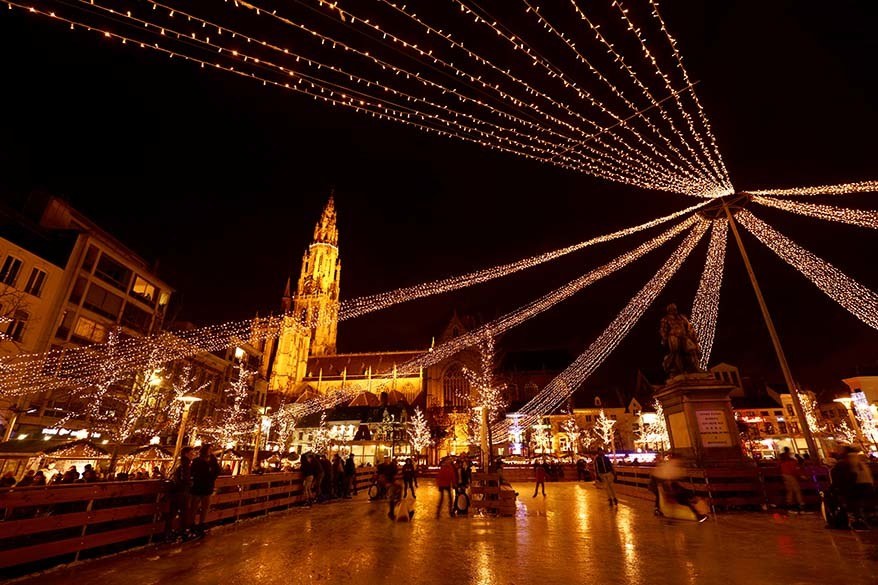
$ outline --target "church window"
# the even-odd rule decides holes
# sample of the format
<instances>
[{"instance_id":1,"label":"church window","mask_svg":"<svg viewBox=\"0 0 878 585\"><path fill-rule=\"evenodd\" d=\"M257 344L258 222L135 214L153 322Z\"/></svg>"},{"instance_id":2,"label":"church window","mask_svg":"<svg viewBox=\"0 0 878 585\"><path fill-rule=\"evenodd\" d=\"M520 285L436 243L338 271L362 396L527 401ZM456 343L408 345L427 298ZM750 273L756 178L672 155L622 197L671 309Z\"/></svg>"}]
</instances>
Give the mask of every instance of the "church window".
<instances>
[{"instance_id":1,"label":"church window","mask_svg":"<svg viewBox=\"0 0 878 585\"><path fill-rule=\"evenodd\" d=\"M460 365L452 365L445 373L443 377L443 385L444 403L445 407L462 408L467 408L469 405L470 387L469 380L466 378Z\"/></svg>"}]
</instances>

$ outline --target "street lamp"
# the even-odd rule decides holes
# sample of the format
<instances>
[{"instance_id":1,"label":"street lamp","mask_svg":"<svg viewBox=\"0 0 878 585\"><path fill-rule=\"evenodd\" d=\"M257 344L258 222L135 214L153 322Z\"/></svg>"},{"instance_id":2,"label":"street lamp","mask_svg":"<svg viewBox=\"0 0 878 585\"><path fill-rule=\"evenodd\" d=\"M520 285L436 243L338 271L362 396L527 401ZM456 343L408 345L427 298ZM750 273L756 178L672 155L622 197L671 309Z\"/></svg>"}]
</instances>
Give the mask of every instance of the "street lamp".
<instances>
[{"instance_id":1,"label":"street lamp","mask_svg":"<svg viewBox=\"0 0 878 585\"><path fill-rule=\"evenodd\" d=\"M190 409L193 403L203 400L199 397L190 395L186 395L175 398L183 403L183 409L177 439L173 456L173 461L176 462L179 456L182 446L183 438L185 433L185 429L189 414Z\"/></svg>"},{"instance_id":2,"label":"street lamp","mask_svg":"<svg viewBox=\"0 0 878 585\"><path fill-rule=\"evenodd\" d=\"M256 407L256 409L260 414L260 420L257 426L253 450L253 456L251 464L251 473L255 472L258 461L259 447L264 426L265 428L266 436L270 427L271 421L271 417L267 414L270 407L266 406L267 407Z\"/></svg>"}]
</instances>

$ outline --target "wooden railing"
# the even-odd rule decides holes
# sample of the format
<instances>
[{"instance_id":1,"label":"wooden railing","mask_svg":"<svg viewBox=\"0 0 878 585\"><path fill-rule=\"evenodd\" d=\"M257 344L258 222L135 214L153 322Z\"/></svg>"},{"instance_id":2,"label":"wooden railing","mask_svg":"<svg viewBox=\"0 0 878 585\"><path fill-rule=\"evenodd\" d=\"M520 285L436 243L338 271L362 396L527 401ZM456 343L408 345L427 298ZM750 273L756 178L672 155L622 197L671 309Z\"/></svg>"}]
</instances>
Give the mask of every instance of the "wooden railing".
<instances>
[{"instance_id":1,"label":"wooden railing","mask_svg":"<svg viewBox=\"0 0 878 585\"><path fill-rule=\"evenodd\" d=\"M155 538L163 538L169 525L168 482L152 481L95 483L0 489L0 577L10 574L23 574L58 564L86 558L96 557L152 542ZM207 516L207 523L233 522L239 519L281 510L303 501L302 475L298 472L257 475L225 476L218 478ZM358 489L367 490L374 475L374 468L358 468L355 478Z\"/></svg>"},{"instance_id":2,"label":"wooden railing","mask_svg":"<svg viewBox=\"0 0 878 585\"><path fill-rule=\"evenodd\" d=\"M759 508L771 505L782 505L785 500L785 489L779 468L775 466L767 467L753 467L705 469L687 468L680 482L683 486L708 501L712 509ZM654 496L648 489L653 468L645 466L628 466L616 465L615 469L616 473L616 487L619 492L651 500ZM805 504L816 504L820 501L819 492L826 489L829 483L828 472L826 466L805 466L800 484Z\"/></svg>"}]
</instances>

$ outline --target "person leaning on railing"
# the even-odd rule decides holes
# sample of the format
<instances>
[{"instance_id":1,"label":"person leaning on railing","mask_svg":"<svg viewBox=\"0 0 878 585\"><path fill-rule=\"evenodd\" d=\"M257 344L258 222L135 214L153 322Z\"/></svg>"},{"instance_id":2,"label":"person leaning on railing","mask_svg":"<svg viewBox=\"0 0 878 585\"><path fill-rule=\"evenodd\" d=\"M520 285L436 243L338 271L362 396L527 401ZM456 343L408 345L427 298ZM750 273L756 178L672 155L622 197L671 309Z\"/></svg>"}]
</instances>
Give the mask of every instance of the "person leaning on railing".
<instances>
[{"instance_id":1,"label":"person leaning on railing","mask_svg":"<svg viewBox=\"0 0 878 585\"><path fill-rule=\"evenodd\" d=\"M171 478L168 493L170 506L167 521L167 533L172 533L174 518L179 517L178 535L184 539L191 536L190 527L192 520L190 503L192 482L191 469L191 461L195 451L192 447L187 446L182 448L179 459L171 473Z\"/></svg>"},{"instance_id":2,"label":"person leaning on railing","mask_svg":"<svg viewBox=\"0 0 878 585\"><path fill-rule=\"evenodd\" d=\"M210 500L215 488L215 482L221 471L219 463L211 451L211 444L203 444L200 450L198 458L193 461L191 468L192 485L191 490L191 514L198 515L198 520L192 529L198 533L203 533L210 504Z\"/></svg>"}]
</instances>

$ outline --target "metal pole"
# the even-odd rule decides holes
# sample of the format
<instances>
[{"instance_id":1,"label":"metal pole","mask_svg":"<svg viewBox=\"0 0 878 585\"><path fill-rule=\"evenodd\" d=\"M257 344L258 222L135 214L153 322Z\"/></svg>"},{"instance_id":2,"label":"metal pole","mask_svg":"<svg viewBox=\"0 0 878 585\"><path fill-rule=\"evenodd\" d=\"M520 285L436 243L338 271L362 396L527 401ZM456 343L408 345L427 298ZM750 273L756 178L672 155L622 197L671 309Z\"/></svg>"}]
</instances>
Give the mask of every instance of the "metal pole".
<instances>
[{"instance_id":1,"label":"metal pole","mask_svg":"<svg viewBox=\"0 0 878 585\"><path fill-rule=\"evenodd\" d=\"M813 436L798 395L798 391L785 355L774 325L755 275L732 214L727 204L723 203L723 208L729 221L730 227L742 257L767 328L784 377L792 398L795 411L805 438L810 455L815 461L819 461L820 454Z\"/></svg>"},{"instance_id":2,"label":"metal pole","mask_svg":"<svg viewBox=\"0 0 878 585\"><path fill-rule=\"evenodd\" d=\"M11 408L12 416L5 431L3 441L6 442L10 440L13 433L13 430L18 420L20 412L16 407Z\"/></svg>"},{"instance_id":3,"label":"metal pole","mask_svg":"<svg viewBox=\"0 0 878 585\"><path fill-rule=\"evenodd\" d=\"M489 448L490 449L487 432L488 430L488 408L484 405L480 407L480 418L481 422L480 427L480 439L482 455L482 463L481 461L482 472L487 472L487 469L490 458Z\"/></svg>"},{"instance_id":4,"label":"metal pole","mask_svg":"<svg viewBox=\"0 0 878 585\"><path fill-rule=\"evenodd\" d=\"M255 472L257 464L258 464L259 446L261 438L262 423L261 418L257 427L254 444L253 452L253 456L251 464L250 472L251 474ZM330 450L331 448L331 441L330 443Z\"/></svg>"},{"instance_id":5,"label":"metal pole","mask_svg":"<svg viewBox=\"0 0 878 585\"><path fill-rule=\"evenodd\" d=\"M191 403L187 401L184 404L182 415L173 457L172 464L176 464L178 458L182 447L183 438L185 433L185 427L188 419Z\"/></svg>"}]
</instances>

